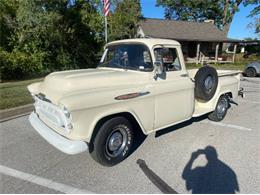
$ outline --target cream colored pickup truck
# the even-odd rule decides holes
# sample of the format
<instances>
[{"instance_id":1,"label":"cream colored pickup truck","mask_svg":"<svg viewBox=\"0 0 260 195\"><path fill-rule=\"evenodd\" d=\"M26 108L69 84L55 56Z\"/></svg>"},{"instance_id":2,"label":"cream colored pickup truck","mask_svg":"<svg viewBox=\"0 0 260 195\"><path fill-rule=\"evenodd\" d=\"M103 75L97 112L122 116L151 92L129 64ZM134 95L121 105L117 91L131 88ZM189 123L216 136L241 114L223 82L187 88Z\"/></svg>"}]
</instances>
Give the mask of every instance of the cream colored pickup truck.
<instances>
[{"instance_id":1,"label":"cream colored pickup truck","mask_svg":"<svg viewBox=\"0 0 260 195\"><path fill-rule=\"evenodd\" d=\"M144 39L131 39L112 42L107 44L99 65L96 69L75 70L50 73L43 82L35 83L27 86L35 101L35 111L31 113L29 119L31 124L39 134L58 149L68 154L77 154L88 150L92 157L101 164L107 166L112 166L124 160L131 151L136 138L136 133L140 131L145 135L207 113L210 120L219 121L225 117L230 102L237 98L240 92L240 75L238 71L218 71L207 65L197 70L186 70L181 47L178 42L172 40L143 38Z\"/></svg>"}]
</instances>

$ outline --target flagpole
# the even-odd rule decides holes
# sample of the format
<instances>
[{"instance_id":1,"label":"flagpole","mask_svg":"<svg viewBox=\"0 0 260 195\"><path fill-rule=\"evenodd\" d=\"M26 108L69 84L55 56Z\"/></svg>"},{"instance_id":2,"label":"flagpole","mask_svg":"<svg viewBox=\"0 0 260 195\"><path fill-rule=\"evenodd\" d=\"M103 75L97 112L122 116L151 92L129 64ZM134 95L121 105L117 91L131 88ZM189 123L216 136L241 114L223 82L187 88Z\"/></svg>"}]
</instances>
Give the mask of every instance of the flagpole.
<instances>
[{"instance_id":1,"label":"flagpole","mask_svg":"<svg viewBox=\"0 0 260 195\"><path fill-rule=\"evenodd\" d=\"M108 34L107 29L107 16L105 16L105 42L107 43L108 39L107 32Z\"/></svg>"},{"instance_id":2,"label":"flagpole","mask_svg":"<svg viewBox=\"0 0 260 195\"><path fill-rule=\"evenodd\" d=\"M108 0L103 0L103 6L104 6L103 10L105 18L105 41L107 44L108 40L108 23L107 18L109 14L110 1Z\"/></svg>"}]
</instances>

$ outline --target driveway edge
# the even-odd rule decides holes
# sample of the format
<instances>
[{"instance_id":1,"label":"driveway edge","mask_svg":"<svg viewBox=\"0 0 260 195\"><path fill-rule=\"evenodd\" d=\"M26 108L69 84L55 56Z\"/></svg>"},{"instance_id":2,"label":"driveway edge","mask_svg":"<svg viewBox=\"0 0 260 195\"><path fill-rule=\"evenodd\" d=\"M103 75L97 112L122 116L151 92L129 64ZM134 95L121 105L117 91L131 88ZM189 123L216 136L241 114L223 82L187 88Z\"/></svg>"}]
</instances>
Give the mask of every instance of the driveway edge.
<instances>
[{"instance_id":1,"label":"driveway edge","mask_svg":"<svg viewBox=\"0 0 260 195\"><path fill-rule=\"evenodd\" d=\"M3 122L19 117L27 115L33 110L33 104L28 104L26 105L17 107L3 110L0 110L0 123Z\"/></svg>"}]
</instances>

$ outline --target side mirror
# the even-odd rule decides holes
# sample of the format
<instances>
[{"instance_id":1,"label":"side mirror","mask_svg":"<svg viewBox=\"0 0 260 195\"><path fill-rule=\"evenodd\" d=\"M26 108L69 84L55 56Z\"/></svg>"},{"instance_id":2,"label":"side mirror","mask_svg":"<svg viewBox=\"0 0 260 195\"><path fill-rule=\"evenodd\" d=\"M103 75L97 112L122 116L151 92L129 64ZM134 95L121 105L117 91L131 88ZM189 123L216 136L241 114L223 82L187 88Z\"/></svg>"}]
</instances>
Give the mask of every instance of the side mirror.
<instances>
[{"instance_id":1,"label":"side mirror","mask_svg":"<svg viewBox=\"0 0 260 195\"><path fill-rule=\"evenodd\" d=\"M155 61L154 64L155 69L155 73L154 77L157 78L157 76L162 74L163 72L164 74L164 70L163 63L159 61Z\"/></svg>"}]
</instances>

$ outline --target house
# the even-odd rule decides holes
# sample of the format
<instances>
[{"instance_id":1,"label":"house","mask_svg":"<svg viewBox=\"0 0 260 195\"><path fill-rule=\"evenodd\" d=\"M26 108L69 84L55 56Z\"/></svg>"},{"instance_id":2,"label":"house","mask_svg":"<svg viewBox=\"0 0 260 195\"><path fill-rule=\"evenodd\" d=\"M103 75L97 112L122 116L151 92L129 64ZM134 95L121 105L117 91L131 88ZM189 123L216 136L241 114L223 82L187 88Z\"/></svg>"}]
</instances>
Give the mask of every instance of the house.
<instances>
[{"instance_id":1,"label":"house","mask_svg":"<svg viewBox=\"0 0 260 195\"><path fill-rule=\"evenodd\" d=\"M215 26L213 20L207 20L203 22L199 22L177 21L172 20L156 19L146 18L141 20L138 27L137 36L140 37L149 37L158 38L173 39L178 41L181 43L184 56L186 62L191 63L200 63L203 61L217 63L215 62L223 63L234 62L237 47L237 43L241 41L227 38L226 33ZM226 53L224 52L225 48L224 47L228 43L233 45L233 51Z\"/></svg>"}]
</instances>

